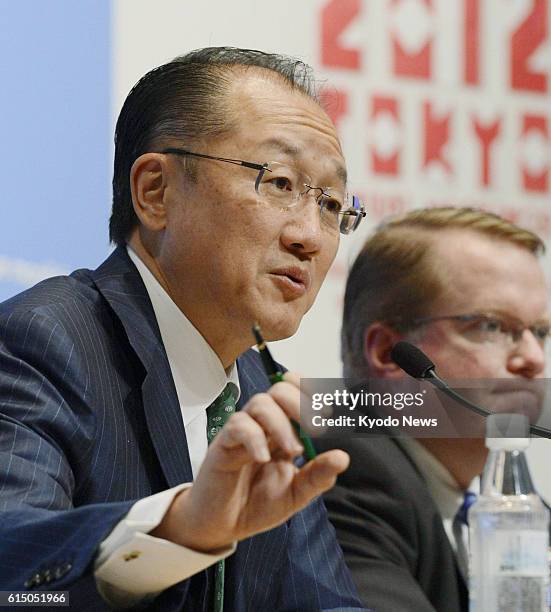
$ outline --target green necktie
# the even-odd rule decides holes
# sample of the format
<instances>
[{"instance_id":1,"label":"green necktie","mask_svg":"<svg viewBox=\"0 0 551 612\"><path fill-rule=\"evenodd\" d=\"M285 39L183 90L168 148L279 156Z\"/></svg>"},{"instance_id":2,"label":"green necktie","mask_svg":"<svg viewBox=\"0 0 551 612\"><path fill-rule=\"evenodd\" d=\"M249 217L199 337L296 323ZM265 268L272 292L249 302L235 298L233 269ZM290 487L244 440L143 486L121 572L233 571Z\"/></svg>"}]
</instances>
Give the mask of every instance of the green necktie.
<instances>
[{"instance_id":1,"label":"green necktie","mask_svg":"<svg viewBox=\"0 0 551 612\"><path fill-rule=\"evenodd\" d=\"M210 444L229 417L235 411L236 407L237 389L236 385L230 382L226 386L222 392L207 409L207 439ZM224 599L224 575L225 565L224 560L216 562L214 580L215 589L214 612L222 612Z\"/></svg>"}]
</instances>

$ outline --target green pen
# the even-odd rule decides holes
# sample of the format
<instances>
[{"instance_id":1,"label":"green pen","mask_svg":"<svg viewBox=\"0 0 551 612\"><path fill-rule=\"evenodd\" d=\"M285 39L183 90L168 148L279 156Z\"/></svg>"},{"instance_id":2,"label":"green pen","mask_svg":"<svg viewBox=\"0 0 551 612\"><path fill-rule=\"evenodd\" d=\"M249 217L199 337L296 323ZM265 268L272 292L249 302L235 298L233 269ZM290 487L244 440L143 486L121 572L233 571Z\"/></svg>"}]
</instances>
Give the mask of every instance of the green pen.
<instances>
[{"instance_id":1,"label":"green pen","mask_svg":"<svg viewBox=\"0 0 551 612\"><path fill-rule=\"evenodd\" d=\"M283 381L283 373L273 358L261 334L260 328L258 324L254 324L252 329L265 371L271 384ZM298 437L301 441L304 447L305 455L308 461L315 458L317 454L310 437L304 431L301 435L300 426L295 420L291 419L291 423Z\"/></svg>"}]
</instances>

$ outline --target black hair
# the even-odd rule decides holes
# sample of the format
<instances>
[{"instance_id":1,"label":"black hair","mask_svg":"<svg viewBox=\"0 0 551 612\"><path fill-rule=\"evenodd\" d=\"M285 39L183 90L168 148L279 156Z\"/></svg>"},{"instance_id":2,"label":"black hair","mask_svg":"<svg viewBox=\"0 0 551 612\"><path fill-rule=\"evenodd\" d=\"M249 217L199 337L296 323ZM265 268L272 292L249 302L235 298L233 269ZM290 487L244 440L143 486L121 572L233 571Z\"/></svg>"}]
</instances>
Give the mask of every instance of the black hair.
<instances>
[{"instance_id":1,"label":"black hair","mask_svg":"<svg viewBox=\"0 0 551 612\"><path fill-rule=\"evenodd\" d=\"M234 126L226 100L226 96L234 76L233 67L253 67L271 71L291 88L295 88L313 99L318 100L311 68L303 62L294 58L255 50L226 47L211 47L192 51L152 70L142 77L129 93L124 103L116 124L112 212L109 224L109 236L111 241L117 244L125 244L133 228L138 225L138 219L133 209L130 186L130 173L132 165L138 157L160 145L163 140L176 138L184 140L188 146L196 139L228 133Z\"/></svg>"}]
</instances>

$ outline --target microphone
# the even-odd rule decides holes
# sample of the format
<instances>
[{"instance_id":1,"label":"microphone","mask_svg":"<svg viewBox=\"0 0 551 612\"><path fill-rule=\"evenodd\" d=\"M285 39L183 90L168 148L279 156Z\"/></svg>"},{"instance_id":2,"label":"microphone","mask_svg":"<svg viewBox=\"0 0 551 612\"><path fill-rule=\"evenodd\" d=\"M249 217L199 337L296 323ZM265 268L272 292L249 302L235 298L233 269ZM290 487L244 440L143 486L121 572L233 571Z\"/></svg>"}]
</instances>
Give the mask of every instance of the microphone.
<instances>
[{"instance_id":1,"label":"microphone","mask_svg":"<svg viewBox=\"0 0 551 612\"><path fill-rule=\"evenodd\" d=\"M399 341L393 347L391 351L391 357L395 363L409 375L414 378L429 378L435 375L435 365L421 349L411 343L404 341Z\"/></svg>"},{"instance_id":2,"label":"microphone","mask_svg":"<svg viewBox=\"0 0 551 612\"><path fill-rule=\"evenodd\" d=\"M441 378L436 374L435 365L423 351L416 346L406 341L400 341L393 346L391 353L391 357L396 364L410 376L414 378L426 380L432 384L448 396L463 406L481 416L487 417L493 413L475 404L458 393L448 385L446 381ZM530 432L536 435L547 438L551 438L551 433L545 429L534 425L530 425Z\"/></svg>"}]
</instances>

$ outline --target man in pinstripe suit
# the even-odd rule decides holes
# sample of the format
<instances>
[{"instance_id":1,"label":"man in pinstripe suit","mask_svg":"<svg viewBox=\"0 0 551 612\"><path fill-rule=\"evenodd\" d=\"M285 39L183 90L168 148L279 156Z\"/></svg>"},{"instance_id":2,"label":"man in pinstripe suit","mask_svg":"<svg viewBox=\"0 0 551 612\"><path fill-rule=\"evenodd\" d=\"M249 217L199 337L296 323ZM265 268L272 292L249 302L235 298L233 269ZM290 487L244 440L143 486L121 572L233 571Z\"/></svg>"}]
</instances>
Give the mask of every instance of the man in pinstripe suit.
<instances>
[{"instance_id":1,"label":"man in pinstripe suit","mask_svg":"<svg viewBox=\"0 0 551 612\"><path fill-rule=\"evenodd\" d=\"M296 375L270 388L252 344L251 324L259 322L269 340L293 335L312 302L335 255L340 231L355 229L358 211L343 215L346 206L344 161L333 124L312 96L307 69L302 63L258 52L222 48L199 50L148 73L129 94L117 123L113 211L109 232L118 249L95 271L83 270L44 282L0 305L0 589L69 590L72 604L84 610L139 606L162 610L211 610L214 564L226 557L224 610L284 610L361 609L322 503L317 498L349 464L346 453L330 450L297 470L295 461L302 451L288 420L298 419L299 391ZM238 410L206 448L206 409L227 388L239 397Z\"/></svg>"}]
</instances>

